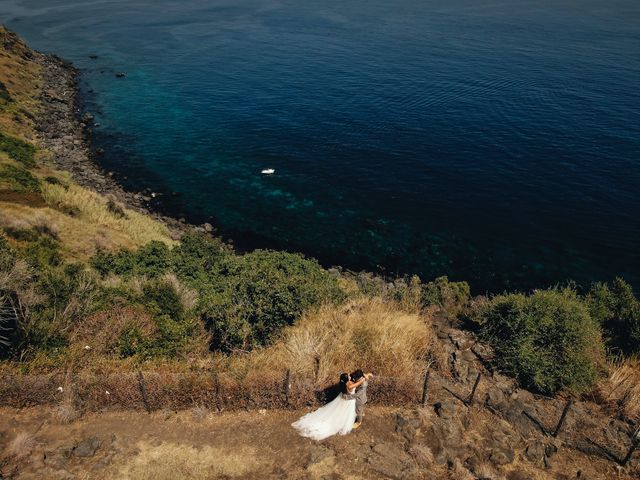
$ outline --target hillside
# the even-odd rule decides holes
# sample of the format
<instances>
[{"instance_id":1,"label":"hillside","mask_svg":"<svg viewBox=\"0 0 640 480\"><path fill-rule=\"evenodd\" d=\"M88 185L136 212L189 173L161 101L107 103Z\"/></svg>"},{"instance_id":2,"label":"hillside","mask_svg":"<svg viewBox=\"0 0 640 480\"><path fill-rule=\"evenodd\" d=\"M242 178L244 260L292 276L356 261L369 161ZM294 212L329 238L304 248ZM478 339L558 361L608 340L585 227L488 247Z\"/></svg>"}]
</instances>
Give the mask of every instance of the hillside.
<instances>
[{"instance_id":1,"label":"hillside","mask_svg":"<svg viewBox=\"0 0 640 480\"><path fill-rule=\"evenodd\" d=\"M468 285L442 277L425 283L418 278L386 279L370 274L323 268L317 261L292 253L261 250L241 254L210 233L210 226L191 226L148 211L144 194L124 191L92 162L90 144L91 114L78 118L74 68L58 58L32 51L17 36L0 26L0 411L0 478L395 478L510 479L636 478L640 473L637 426L640 419L640 303L624 279L580 289L571 285L532 292L472 297ZM339 372L360 367L375 372L366 424L359 431L318 444L296 436L289 423L330 397Z\"/></svg>"}]
</instances>

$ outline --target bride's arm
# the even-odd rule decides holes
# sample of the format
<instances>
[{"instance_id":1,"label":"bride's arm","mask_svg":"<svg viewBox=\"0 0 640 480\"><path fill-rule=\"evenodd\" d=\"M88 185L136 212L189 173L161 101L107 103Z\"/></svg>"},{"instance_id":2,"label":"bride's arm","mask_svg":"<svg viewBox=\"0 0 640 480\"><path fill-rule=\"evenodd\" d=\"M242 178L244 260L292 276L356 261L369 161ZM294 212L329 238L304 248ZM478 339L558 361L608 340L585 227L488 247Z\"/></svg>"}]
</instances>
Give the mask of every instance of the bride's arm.
<instances>
[{"instance_id":1,"label":"bride's arm","mask_svg":"<svg viewBox=\"0 0 640 480\"><path fill-rule=\"evenodd\" d=\"M363 383L366 381L366 377L362 377L361 379L356 382L352 382L350 379L347 383L347 388L350 390L358 387Z\"/></svg>"}]
</instances>

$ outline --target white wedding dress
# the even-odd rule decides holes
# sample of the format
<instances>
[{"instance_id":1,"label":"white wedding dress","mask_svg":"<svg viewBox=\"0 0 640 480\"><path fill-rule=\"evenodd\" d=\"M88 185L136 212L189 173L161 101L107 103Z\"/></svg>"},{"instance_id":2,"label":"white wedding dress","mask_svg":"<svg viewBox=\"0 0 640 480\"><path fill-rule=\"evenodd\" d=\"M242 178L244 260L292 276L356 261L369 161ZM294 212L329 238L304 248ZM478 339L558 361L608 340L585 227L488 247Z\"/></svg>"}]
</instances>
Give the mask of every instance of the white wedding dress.
<instances>
[{"instance_id":1,"label":"white wedding dress","mask_svg":"<svg viewBox=\"0 0 640 480\"><path fill-rule=\"evenodd\" d=\"M346 399L343 394L339 394L334 400L323 406L315 411L305 415L291 425L303 436L319 441L336 434L345 435L349 433L352 429L356 418L355 399ZM355 389L348 392L352 395Z\"/></svg>"}]
</instances>

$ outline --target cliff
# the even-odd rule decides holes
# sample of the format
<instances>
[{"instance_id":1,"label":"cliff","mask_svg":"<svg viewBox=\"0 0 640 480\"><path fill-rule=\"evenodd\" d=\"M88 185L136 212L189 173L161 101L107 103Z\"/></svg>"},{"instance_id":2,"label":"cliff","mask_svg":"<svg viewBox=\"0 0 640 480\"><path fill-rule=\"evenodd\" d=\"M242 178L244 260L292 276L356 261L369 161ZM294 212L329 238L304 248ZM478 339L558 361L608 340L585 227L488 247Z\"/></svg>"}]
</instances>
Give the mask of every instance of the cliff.
<instances>
[{"instance_id":1,"label":"cliff","mask_svg":"<svg viewBox=\"0 0 640 480\"><path fill-rule=\"evenodd\" d=\"M75 83L77 72L61 59L32 51L14 34L0 26L0 326L1 478L290 478L509 479L638 478L640 468L635 423L638 419L637 365L631 361L614 365L605 359L600 327L594 323L596 300L605 295L610 306L627 291L623 284L582 297L570 289L495 298L471 298L467 284L440 279L423 284L417 279L386 280L367 274L324 269L313 260L285 252L259 251L239 254L209 233L148 211L143 196L124 191L92 161L88 140L91 116L78 117ZM360 367L374 370L367 420L359 431L318 444L296 436L289 423L326 399L339 372ZM524 349L533 341L538 352L559 351L552 362ZM521 323L505 337L504 311ZM512 338L528 355L502 349ZM634 318L635 298L630 296L631 313L616 313L616 318Z\"/></svg>"}]
</instances>

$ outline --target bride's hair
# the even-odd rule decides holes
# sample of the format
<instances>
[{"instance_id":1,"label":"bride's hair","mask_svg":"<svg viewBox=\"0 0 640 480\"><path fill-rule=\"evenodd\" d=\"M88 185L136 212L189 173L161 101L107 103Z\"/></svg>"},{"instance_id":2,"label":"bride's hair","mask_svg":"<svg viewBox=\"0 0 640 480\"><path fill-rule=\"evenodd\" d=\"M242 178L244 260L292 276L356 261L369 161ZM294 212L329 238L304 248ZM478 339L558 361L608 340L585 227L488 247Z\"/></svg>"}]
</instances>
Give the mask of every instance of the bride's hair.
<instances>
[{"instance_id":1,"label":"bride's hair","mask_svg":"<svg viewBox=\"0 0 640 480\"><path fill-rule=\"evenodd\" d=\"M342 373L340 376L340 391L345 394L348 394L347 383L349 380L349 375L346 373Z\"/></svg>"}]
</instances>

